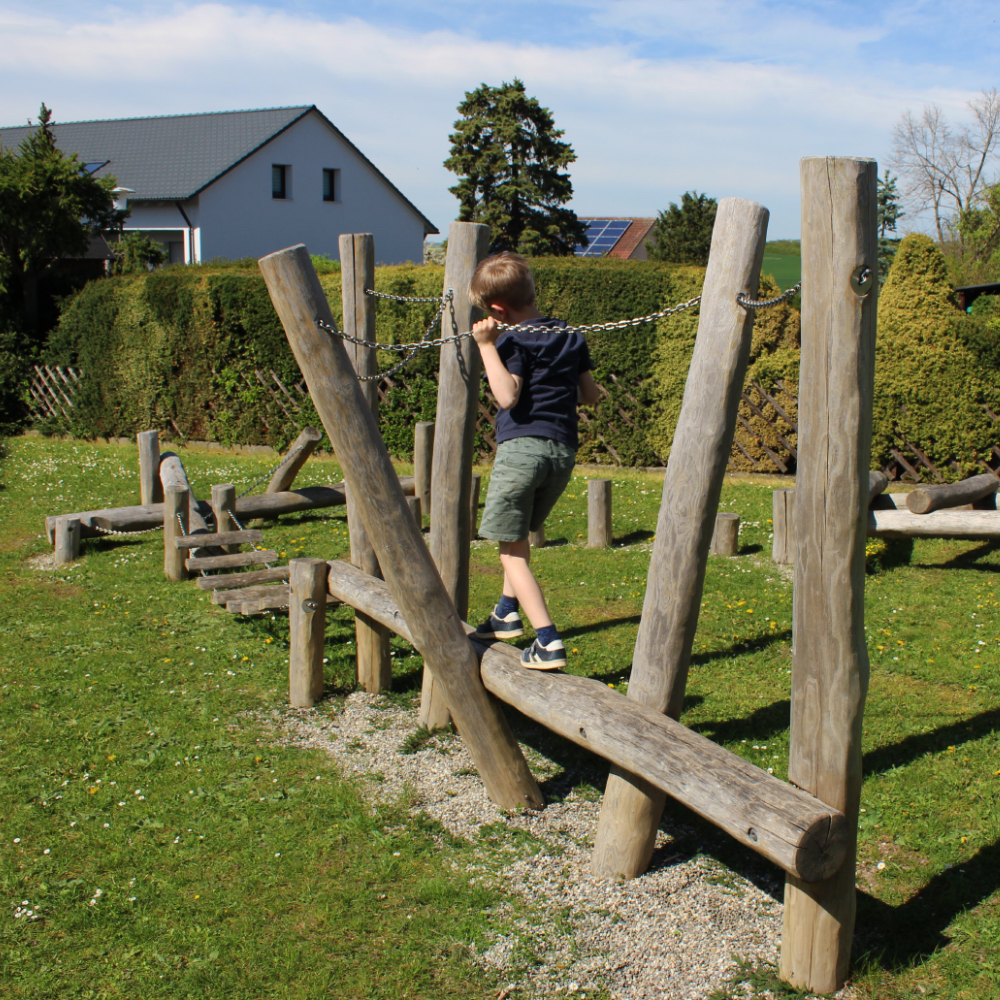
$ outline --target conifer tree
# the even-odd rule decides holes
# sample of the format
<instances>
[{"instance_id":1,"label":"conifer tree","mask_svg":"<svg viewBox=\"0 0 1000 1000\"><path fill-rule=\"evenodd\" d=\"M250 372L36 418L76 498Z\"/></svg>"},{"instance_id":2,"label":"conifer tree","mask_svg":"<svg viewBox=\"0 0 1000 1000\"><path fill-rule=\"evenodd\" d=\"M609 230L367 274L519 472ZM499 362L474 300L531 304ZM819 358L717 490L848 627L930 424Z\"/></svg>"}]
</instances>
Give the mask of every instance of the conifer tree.
<instances>
[{"instance_id":1,"label":"conifer tree","mask_svg":"<svg viewBox=\"0 0 1000 1000\"><path fill-rule=\"evenodd\" d=\"M682 195L681 206L671 202L668 209L660 212L646 246L651 259L703 266L707 265L712 233L717 210L717 200L691 190Z\"/></svg>"}]
</instances>

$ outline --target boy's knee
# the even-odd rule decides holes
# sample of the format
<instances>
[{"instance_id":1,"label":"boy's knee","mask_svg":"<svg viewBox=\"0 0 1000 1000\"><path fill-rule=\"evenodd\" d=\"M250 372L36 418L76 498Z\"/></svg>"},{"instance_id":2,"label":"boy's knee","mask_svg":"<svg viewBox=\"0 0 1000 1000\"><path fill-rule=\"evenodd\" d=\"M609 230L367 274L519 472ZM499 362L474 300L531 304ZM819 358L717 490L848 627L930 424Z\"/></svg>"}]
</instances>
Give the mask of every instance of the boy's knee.
<instances>
[{"instance_id":1,"label":"boy's knee","mask_svg":"<svg viewBox=\"0 0 1000 1000\"><path fill-rule=\"evenodd\" d=\"M527 538L514 542L507 542L503 541L499 542L499 553L501 558L510 557L521 558L525 558L529 549L529 543Z\"/></svg>"}]
</instances>

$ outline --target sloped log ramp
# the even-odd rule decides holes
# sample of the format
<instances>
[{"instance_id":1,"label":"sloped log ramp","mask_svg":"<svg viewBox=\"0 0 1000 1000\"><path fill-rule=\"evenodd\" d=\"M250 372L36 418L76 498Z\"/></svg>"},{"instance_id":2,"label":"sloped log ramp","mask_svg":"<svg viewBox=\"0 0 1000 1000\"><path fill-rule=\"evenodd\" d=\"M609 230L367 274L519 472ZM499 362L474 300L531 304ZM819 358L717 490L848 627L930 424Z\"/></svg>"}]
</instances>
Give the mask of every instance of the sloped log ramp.
<instances>
[{"instance_id":1,"label":"sloped log ramp","mask_svg":"<svg viewBox=\"0 0 1000 1000\"><path fill-rule=\"evenodd\" d=\"M239 552L220 556L206 557L194 557L186 559L186 567L191 571L216 570L266 564L277 560L278 556L275 550L254 550L249 552Z\"/></svg>"},{"instance_id":2,"label":"sloped log ramp","mask_svg":"<svg viewBox=\"0 0 1000 1000\"><path fill-rule=\"evenodd\" d=\"M260 584L276 581L287 581L289 577L289 569L286 565L262 570L197 578L196 582L198 587L203 590L217 590L238 588L245 585Z\"/></svg>"},{"instance_id":3,"label":"sloped log ramp","mask_svg":"<svg viewBox=\"0 0 1000 1000\"><path fill-rule=\"evenodd\" d=\"M533 671L520 666L519 651L501 642L483 642L473 639L485 687L498 698L565 738L638 775L804 882L822 881L835 872L843 861L847 842L846 817L814 797L777 778L664 715L616 693L597 681L565 674ZM328 578L329 593L381 623L412 642L407 626L384 583L343 562L331 562Z\"/></svg>"}]
</instances>

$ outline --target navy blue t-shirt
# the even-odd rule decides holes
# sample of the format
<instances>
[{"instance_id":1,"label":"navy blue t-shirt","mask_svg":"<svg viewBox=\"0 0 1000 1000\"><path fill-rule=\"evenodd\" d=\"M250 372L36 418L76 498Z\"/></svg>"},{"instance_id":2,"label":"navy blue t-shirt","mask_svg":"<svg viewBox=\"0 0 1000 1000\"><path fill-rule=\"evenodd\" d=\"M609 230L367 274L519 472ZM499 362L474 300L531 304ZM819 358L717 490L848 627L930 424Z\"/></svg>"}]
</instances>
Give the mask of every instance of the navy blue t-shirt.
<instances>
[{"instance_id":1,"label":"navy blue t-shirt","mask_svg":"<svg viewBox=\"0 0 1000 1000\"><path fill-rule=\"evenodd\" d=\"M523 380L518 402L511 410L499 409L495 426L497 443L518 437L540 437L562 442L575 450L578 446L577 413L579 376L593 368L586 341L581 334L567 330L564 320L540 318L520 325L533 328L512 334L504 333L498 338L496 346L500 357L508 371Z\"/></svg>"}]
</instances>

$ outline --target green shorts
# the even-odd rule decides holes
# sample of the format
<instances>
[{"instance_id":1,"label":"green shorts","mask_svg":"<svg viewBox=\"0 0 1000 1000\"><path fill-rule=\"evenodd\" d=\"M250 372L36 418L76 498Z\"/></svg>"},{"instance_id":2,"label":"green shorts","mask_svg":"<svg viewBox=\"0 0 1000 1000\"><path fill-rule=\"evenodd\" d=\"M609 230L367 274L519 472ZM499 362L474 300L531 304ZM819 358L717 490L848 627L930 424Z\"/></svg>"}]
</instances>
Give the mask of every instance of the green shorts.
<instances>
[{"instance_id":1,"label":"green shorts","mask_svg":"<svg viewBox=\"0 0 1000 1000\"><path fill-rule=\"evenodd\" d=\"M572 477L576 451L567 445L547 438L519 437L502 442L498 447L479 533L482 537L502 542L516 542L526 539L530 531L539 530Z\"/></svg>"}]
</instances>

